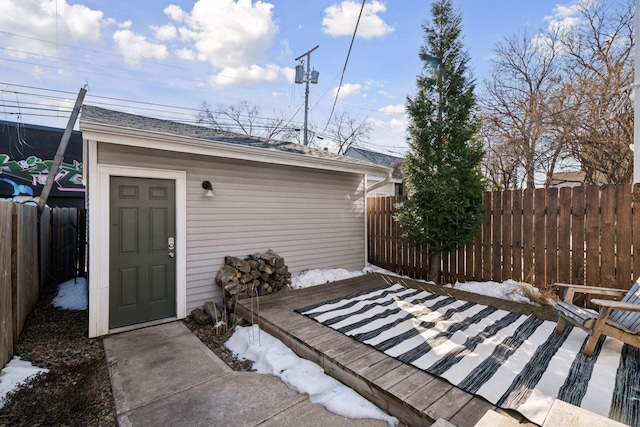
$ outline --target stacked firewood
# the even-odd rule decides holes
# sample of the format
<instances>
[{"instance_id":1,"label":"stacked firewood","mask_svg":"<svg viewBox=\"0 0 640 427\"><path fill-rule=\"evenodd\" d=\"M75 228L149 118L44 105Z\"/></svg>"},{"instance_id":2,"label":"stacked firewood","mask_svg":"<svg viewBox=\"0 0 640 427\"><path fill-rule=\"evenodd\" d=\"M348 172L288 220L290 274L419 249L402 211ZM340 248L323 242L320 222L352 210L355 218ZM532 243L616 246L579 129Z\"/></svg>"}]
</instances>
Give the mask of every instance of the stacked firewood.
<instances>
[{"instance_id":1,"label":"stacked firewood","mask_svg":"<svg viewBox=\"0 0 640 427\"><path fill-rule=\"evenodd\" d=\"M220 267L215 279L216 283L223 288L225 295L237 299L241 299L256 295L264 295L279 291L291 284L291 277L284 259L270 249L265 253L258 253L242 258L230 256L225 256L225 264Z\"/></svg>"}]
</instances>

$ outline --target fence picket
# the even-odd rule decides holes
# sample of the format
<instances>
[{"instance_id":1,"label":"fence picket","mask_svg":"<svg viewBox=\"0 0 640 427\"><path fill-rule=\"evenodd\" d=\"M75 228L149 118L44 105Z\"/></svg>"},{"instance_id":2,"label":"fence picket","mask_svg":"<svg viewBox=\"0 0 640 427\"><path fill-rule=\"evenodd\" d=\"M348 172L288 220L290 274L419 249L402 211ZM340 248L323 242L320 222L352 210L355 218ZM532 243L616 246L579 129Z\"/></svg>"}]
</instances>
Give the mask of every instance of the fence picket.
<instances>
[{"instance_id":1,"label":"fence picket","mask_svg":"<svg viewBox=\"0 0 640 427\"><path fill-rule=\"evenodd\" d=\"M512 272L513 279L518 280L522 280L523 276L523 258L522 235L523 213L523 208L522 206L523 198L522 190L514 190L512 194L512 264L513 268Z\"/></svg>"},{"instance_id":2,"label":"fence picket","mask_svg":"<svg viewBox=\"0 0 640 427\"><path fill-rule=\"evenodd\" d=\"M493 204L492 213L493 216L492 221L492 279L496 281L502 281L502 239L501 235L502 229L502 199L500 191L497 191L492 193L492 200Z\"/></svg>"},{"instance_id":3,"label":"fence picket","mask_svg":"<svg viewBox=\"0 0 640 427\"><path fill-rule=\"evenodd\" d=\"M563 283L570 283L571 279L571 270L570 266L572 265L571 258L571 214L572 202L571 198L572 192L570 187L564 187L559 189L558 216L558 224L557 243L558 247L557 268L557 281Z\"/></svg>"},{"instance_id":4,"label":"fence picket","mask_svg":"<svg viewBox=\"0 0 640 427\"><path fill-rule=\"evenodd\" d=\"M492 261L491 263L492 249L491 243L492 237L492 230L491 226L492 218L492 206L491 202L492 192L485 192L484 199L484 219L482 229L482 280L492 280Z\"/></svg>"},{"instance_id":5,"label":"fence picket","mask_svg":"<svg viewBox=\"0 0 640 427\"><path fill-rule=\"evenodd\" d=\"M600 270L600 212L599 207L600 192L598 187L586 187L585 198L585 235L586 241L585 266L585 284L589 286L597 286L601 283Z\"/></svg>"},{"instance_id":6,"label":"fence picket","mask_svg":"<svg viewBox=\"0 0 640 427\"><path fill-rule=\"evenodd\" d=\"M571 279L569 283L576 284L585 284L585 253L586 249L585 222L586 213L585 208L585 187L581 186L577 186L572 189L571 212L572 219L571 236L571 245L572 249Z\"/></svg>"},{"instance_id":7,"label":"fence picket","mask_svg":"<svg viewBox=\"0 0 640 427\"><path fill-rule=\"evenodd\" d=\"M601 257L600 261L601 267L601 279L599 285L609 287L615 287L615 240L614 233L615 211L615 204L616 200L615 193L616 188L612 185L606 185L602 190L602 195L600 199L601 203L601 226L600 233L601 237L600 248Z\"/></svg>"},{"instance_id":8,"label":"fence picket","mask_svg":"<svg viewBox=\"0 0 640 427\"><path fill-rule=\"evenodd\" d=\"M616 228L615 232L616 240L616 288L626 289L634 280L631 271L631 240L632 232L631 209L632 203L631 186L628 184L616 186Z\"/></svg>"},{"instance_id":9,"label":"fence picket","mask_svg":"<svg viewBox=\"0 0 640 427\"><path fill-rule=\"evenodd\" d=\"M557 282L558 244L558 188L549 188L546 192L546 230L545 274L545 279L543 283L545 287L551 283Z\"/></svg>"}]
</instances>

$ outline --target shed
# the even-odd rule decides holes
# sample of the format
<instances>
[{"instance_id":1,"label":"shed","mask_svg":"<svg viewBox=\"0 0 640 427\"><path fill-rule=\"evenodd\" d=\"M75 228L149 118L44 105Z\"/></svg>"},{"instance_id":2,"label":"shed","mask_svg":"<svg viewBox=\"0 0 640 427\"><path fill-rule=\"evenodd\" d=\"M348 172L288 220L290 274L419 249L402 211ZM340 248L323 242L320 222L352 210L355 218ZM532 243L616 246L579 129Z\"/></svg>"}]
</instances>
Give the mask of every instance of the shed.
<instances>
[{"instance_id":1,"label":"shed","mask_svg":"<svg viewBox=\"0 0 640 427\"><path fill-rule=\"evenodd\" d=\"M186 317L190 311L208 301L222 299L221 291L213 280L226 255L243 256L271 249L284 258L293 275L305 269L330 268L362 269L366 262L366 175L390 176L391 169L294 143L275 141L218 131L209 128L114 111L87 105L82 108L80 127L83 134L89 227L89 335L93 337ZM205 189L207 181L211 184L213 196Z\"/></svg>"}]
</instances>

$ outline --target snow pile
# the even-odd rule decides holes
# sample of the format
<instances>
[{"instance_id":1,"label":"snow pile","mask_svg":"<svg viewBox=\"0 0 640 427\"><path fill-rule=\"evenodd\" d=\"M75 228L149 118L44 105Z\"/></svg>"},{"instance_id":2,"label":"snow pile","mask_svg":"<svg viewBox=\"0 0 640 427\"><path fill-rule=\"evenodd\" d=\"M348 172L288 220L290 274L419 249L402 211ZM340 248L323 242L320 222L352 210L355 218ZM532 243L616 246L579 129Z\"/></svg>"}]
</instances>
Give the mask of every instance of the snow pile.
<instances>
[{"instance_id":1,"label":"snow pile","mask_svg":"<svg viewBox=\"0 0 640 427\"><path fill-rule=\"evenodd\" d=\"M88 299L86 278L80 277L79 278L70 280L59 285L58 292L52 303L53 306L63 309L74 310L86 310L88 306Z\"/></svg>"},{"instance_id":2,"label":"snow pile","mask_svg":"<svg viewBox=\"0 0 640 427\"><path fill-rule=\"evenodd\" d=\"M359 276L366 273L363 271L349 271L343 268L336 268L338 269L322 270L317 269L304 271L292 278L291 289L300 289L319 285L335 281L343 280Z\"/></svg>"},{"instance_id":3,"label":"snow pile","mask_svg":"<svg viewBox=\"0 0 640 427\"><path fill-rule=\"evenodd\" d=\"M237 326L235 332L225 345L230 350L241 360L249 360L253 362L253 367L259 373L278 376L288 387L300 393L304 393L309 395L311 402L320 404L335 414L354 419L378 419L386 421L393 427L397 426L399 420L386 414L373 404L351 389L326 374L320 366L310 361L299 357L279 340L259 329L256 324L251 327L245 327Z\"/></svg>"},{"instance_id":4,"label":"snow pile","mask_svg":"<svg viewBox=\"0 0 640 427\"><path fill-rule=\"evenodd\" d=\"M454 285L448 284L444 286L460 290L521 303L526 303L535 305L539 305L530 299L527 295L538 296L538 300L544 299L540 293L539 289L530 284L523 282L517 282L513 280L507 280L501 283L492 281L482 282L456 282ZM552 305L554 301L549 301Z\"/></svg>"},{"instance_id":5,"label":"snow pile","mask_svg":"<svg viewBox=\"0 0 640 427\"><path fill-rule=\"evenodd\" d=\"M48 369L40 368L33 366L30 362L21 360L19 356L15 356L0 372L0 408L3 408L7 394L15 389L24 382L40 373L45 373L49 372Z\"/></svg>"}]
</instances>

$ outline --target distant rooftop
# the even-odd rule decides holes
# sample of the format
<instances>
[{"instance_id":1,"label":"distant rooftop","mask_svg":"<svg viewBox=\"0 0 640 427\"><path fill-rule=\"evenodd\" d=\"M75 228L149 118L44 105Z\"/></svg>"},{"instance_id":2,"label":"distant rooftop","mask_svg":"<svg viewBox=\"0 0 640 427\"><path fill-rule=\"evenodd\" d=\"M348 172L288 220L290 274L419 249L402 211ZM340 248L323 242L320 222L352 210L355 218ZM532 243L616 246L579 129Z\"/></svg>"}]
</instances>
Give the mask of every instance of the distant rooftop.
<instances>
[{"instance_id":1,"label":"distant rooftop","mask_svg":"<svg viewBox=\"0 0 640 427\"><path fill-rule=\"evenodd\" d=\"M402 173L401 166L404 161L404 158L394 156L387 154L364 149L363 148L351 147L345 153L345 157L350 157L362 160L377 165L393 168L393 178L402 179Z\"/></svg>"},{"instance_id":2,"label":"distant rooftop","mask_svg":"<svg viewBox=\"0 0 640 427\"><path fill-rule=\"evenodd\" d=\"M394 163L400 162L404 160L402 157L398 157L383 153L368 150L361 148L351 147L348 151L352 150L357 152L363 157L370 162L375 164L389 167L393 167ZM345 153L347 156L349 154Z\"/></svg>"}]
</instances>

